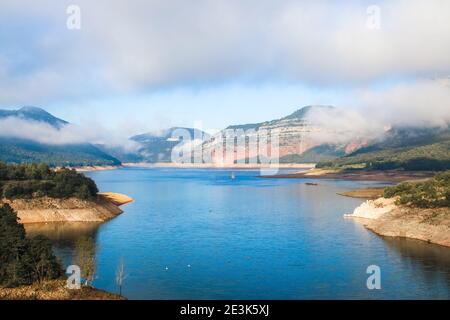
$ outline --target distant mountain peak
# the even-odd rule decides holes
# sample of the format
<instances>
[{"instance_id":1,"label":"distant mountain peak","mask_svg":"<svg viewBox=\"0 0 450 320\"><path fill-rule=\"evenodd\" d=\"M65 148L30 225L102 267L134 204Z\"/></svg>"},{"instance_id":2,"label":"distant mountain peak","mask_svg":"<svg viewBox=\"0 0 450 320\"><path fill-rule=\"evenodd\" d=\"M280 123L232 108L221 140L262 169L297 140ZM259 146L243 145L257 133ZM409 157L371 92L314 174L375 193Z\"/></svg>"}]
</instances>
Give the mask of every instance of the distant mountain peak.
<instances>
[{"instance_id":1,"label":"distant mountain peak","mask_svg":"<svg viewBox=\"0 0 450 320\"><path fill-rule=\"evenodd\" d=\"M297 118L302 119L306 117L309 112L315 109L329 110L334 109L334 106L328 105L308 105L310 106L305 106L297 110L291 114L281 119L293 119Z\"/></svg>"},{"instance_id":2,"label":"distant mountain peak","mask_svg":"<svg viewBox=\"0 0 450 320\"><path fill-rule=\"evenodd\" d=\"M194 133L199 136L203 135L209 138L209 134L199 129L194 128L180 127L170 127L170 128L158 131L153 132L149 132L137 135L130 138L132 140L137 141L141 141L146 139L165 138L170 138L175 131L179 130L183 130L187 132L192 136L190 137L194 137Z\"/></svg>"},{"instance_id":3,"label":"distant mountain peak","mask_svg":"<svg viewBox=\"0 0 450 320\"><path fill-rule=\"evenodd\" d=\"M68 124L68 122L58 118L54 116L45 110L41 108L33 106L25 106L15 110L0 110L0 118L13 117L19 117L23 119L28 120L43 122L47 123L57 128L60 128Z\"/></svg>"},{"instance_id":4,"label":"distant mountain peak","mask_svg":"<svg viewBox=\"0 0 450 320\"><path fill-rule=\"evenodd\" d=\"M48 112L41 108L33 106L24 106L17 110L20 112L24 112L31 113L29 112L36 113L49 114Z\"/></svg>"},{"instance_id":5,"label":"distant mountain peak","mask_svg":"<svg viewBox=\"0 0 450 320\"><path fill-rule=\"evenodd\" d=\"M4 135L0 137L0 161L12 163L28 163L32 162L36 163L43 162L47 163L53 166L72 166L95 165L119 165L121 162L117 159L102 151L95 146L89 143L69 144L62 145L54 144L56 145L41 143L28 138L12 137ZM15 110L9 109L6 110L0 109L0 119L16 118L26 121L42 122L59 130L69 123L54 116L42 108L31 106L25 106ZM23 130L27 129L25 124Z\"/></svg>"}]
</instances>

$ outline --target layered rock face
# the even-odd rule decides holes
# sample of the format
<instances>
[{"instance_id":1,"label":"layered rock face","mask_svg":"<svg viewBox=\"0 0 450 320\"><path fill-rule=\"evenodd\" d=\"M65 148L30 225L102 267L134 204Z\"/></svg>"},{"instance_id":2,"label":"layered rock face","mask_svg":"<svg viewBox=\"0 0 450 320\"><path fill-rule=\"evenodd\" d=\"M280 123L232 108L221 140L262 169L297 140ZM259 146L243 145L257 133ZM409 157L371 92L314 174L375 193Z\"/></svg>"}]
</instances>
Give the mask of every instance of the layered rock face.
<instances>
[{"instance_id":1,"label":"layered rock face","mask_svg":"<svg viewBox=\"0 0 450 320\"><path fill-rule=\"evenodd\" d=\"M356 218L360 220L366 228L382 236L408 238L410 238L450 247L450 208L440 208L426 209L395 205L395 198L391 199L379 198L380 199L366 201L360 206L355 209L353 213L344 216L348 218Z\"/></svg>"},{"instance_id":2,"label":"layered rock face","mask_svg":"<svg viewBox=\"0 0 450 320\"><path fill-rule=\"evenodd\" d=\"M20 223L35 223L58 222L103 222L111 219L124 212L118 206L99 195L98 199L92 201L82 200L76 198L60 199L45 197L33 199L0 200L0 206L7 203L17 212Z\"/></svg>"},{"instance_id":3,"label":"layered rock face","mask_svg":"<svg viewBox=\"0 0 450 320\"><path fill-rule=\"evenodd\" d=\"M294 155L299 156L317 146L321 145L321 142L315 138L317 134L324 133L325 129L308 121L307 114L315 108L328 109L334 108L330 106L308 106L300 109L289 116L276 120L269 121L261 123L230 126L214 136L208 141L203 144L203 154L208 155L204 158L204 162L210 161L214 163L222 161L226 163L234 161L252 161L256 162L256 157L264 157L281 159ZM360 146L360 142L352 142L351 144L341 145L333 145L332 149L336 151L336 154L351 152ZM225 143L229 149L229 141L235 142L235 146L231 148L233 155L226 154L225 149ZM210 159L207 158L211 155Z\"/></svg>"}]
</instances>

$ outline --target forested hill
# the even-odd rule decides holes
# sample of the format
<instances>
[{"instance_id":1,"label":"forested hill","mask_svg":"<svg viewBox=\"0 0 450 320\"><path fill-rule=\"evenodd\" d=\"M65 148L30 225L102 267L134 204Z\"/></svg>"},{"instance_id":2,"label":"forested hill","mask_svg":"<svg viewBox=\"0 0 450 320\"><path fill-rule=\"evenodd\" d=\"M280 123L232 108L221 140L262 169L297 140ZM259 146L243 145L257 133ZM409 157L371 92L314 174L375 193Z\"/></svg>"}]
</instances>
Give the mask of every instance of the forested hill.
<instances>
[{"instance_id":1,"label":"forested hill","mask_svg":"<svg viewBox=\"0 0 450 320\"><path fill-rule=\"evenodd\" d=\"M89 143L73 144L55 144L41 143L31 139L14 136L9 136L7 132L2 131L0 137L0 161L11 163L35 163L44 162L54 166L73 166L102 165L120 165L121 162L117 159ZM17 110L0 110L0 122L10 119L18 119L28 121L32 123L45 123L59 130L68 125L67 121L55 117L44 110L36 107L24 107Z\"/></svg>"},{"instance_id":2,"label":"forested hill","mask_svg":"<svg viewBox=\"0 0 450 320\"><path fill-rule=\"evenodd\" d=\"M95 198L98 192L97 186L93 180L73 170L65 169L52 170L47 164L21 164L19 165L7 164L0 162L0 199L34 198L47 196L54 198L65 198L74 197L87 200Z\"/></svg>"},{"instance_id":3,"label":"forested hill","mask_svg":"<svg viewBox=\"0 0 450 320\"><path fill-rule=\"evenodd\" d=\"M350 154L332 161L322 162L316 166L320 167L351 168L381 169L379 170L392 169L417 170L425 170L438 171L450 169L450 129L447 127L425 128L405 127L403 128L394 128L388 131L384 137L378 141L375 141L364 147Z\"/></svg>"}]
</instances>

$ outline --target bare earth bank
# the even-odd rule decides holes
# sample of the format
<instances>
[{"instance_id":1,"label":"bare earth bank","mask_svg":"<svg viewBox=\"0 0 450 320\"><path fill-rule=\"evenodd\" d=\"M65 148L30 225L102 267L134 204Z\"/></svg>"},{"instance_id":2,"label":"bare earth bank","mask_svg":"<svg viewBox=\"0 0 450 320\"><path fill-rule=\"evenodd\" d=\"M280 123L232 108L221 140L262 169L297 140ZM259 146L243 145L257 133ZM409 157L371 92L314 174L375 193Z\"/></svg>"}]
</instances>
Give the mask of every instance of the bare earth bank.
<instances>
[{"instance_id":1,"label":"bare earth bank","mask_svg":"<svg viewBox=\"0 0 450 320\"><path fill-rule=\"evenodd\" d=\"M117 165L113 165L109 166L91 166L73 167L73 169L74 169L78 172L87 172L100 171L113 170L121 168L123 166Z\"/></svg>"},{"instance_id":2,"label":"bare earth bank","mask_svg":"<svg viewBox=\"0 0 450 320\"><path fill-rule=\"evenodd\" d=\"M338 194L343 196L355 198L372 199L376 199L382 197L384 191L384 187L380 188L363 188L349 191L345 192L339 193Z\"/></svg>"},{"instance_id":3,"label":"bare earth bank","mask_svg":"<svg viewBox=\"0 0 450 320\"><path fill-rule=\"evenodd\" d=\"M14 200L0 199L0 205L8 204L16 211L21 223L27 224L28 223L66 222L103 222L111 219L124 212L118 207L133 200L125 195L106 193L106 195L100 193L95 200L83 200L75 198L59 199L45 197L30 199L16 199Z\"/></svg>"},{"instance_id":4,"label":"bare earth bank","mask_svg":"<svg viewBox=\"0 0 450 320\"><path fill-rule=\"evenodd\" d=\"M375 200L368 200L354 210L352 214L344 215L348 218L354 218L363 223L365 227L382 236L412 238L444 246L450 247L450 208L422 209L396 205L395 198L391 199L379 198Z\"/></svg>"},{"instance_id":5,"label":"bare earth bank","mask_svg":"<svg viewBox=\"0 0 450 320\"><path fill-rule=\"evenodd\" d=\"M75 289L71 290L66 287L66 280L53 280L27 286L23 286L16 288L0 288L0 300L125 300L125 298L115 294L110 293L91 287L83 287L79 290Z\"/></svg>"},{"instance_id":6,"label":"bare earth bank","mask_svg":"<svg viewBox=\"0 0 450 320\"><path fill-rule=\"evenodd\" d=\"M322 169L313 169L311 170L297 173L269 176L266 178L290 178L297 179L301 178L316 179L336 179L343 180L366 181L400 182L414 180L421 180L429 178L435 175L435 172L425 171L414 171L392 170L353 170L341 171Z\"/></svg>"},{"instance_id":7,"label":"bare earth bank","mask_svg":"<svg viewBox=\"0 0 450 320\"><path fill-rule=\"evenodd\" d=\"M165 163L123 163L122 165L123 167L140 168L167 168L200 169L254 169L269 168L292 169L310 169L315 167L315 164L308 163L300 164L264 164L232 163L182 163L169 162Z\"/></svg>"}]
</instances>

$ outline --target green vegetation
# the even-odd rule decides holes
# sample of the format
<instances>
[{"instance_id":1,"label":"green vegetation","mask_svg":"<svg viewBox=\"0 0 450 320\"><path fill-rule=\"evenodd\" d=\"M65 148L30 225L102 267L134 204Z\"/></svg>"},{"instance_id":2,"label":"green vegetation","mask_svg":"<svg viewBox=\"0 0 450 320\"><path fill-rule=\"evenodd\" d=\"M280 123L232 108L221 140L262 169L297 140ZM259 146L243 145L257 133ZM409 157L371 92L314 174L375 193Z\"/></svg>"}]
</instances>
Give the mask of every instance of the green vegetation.
<instances>
[{"instance_id":1,"label":"green vegetation","mask_svg":"<svg viewBox=\"0 0 450 320\"><path fill-rule=\"evenodd\" d=\"M348 155L338 159L319 163L317 167L322 168L329 167L345 169L357 165L364 169L383 170L395 169L433 171L442 171L450 169L450 127L421 128L413 127L408 127L404 128L394 128L387 132L383 138L368 145Z\"/></svg>"},{"instance_id":2,"label":"green vegetation","mask_svg":"<svg viewBox=\"0 0 450 320\"><path fill-rule=\"evenodd\" d=\"M85 285L87 286L91 285L95 277L96 269L95 251L96 251L95 243L93 239L85 237L80 237L82 238L78 239L76 244L77 250L77 254L76 261L73 263L80 267L81 271L81 276L85 281Z\"/></svg>"},{"instance_id":3,"label":"green vegetation","mask_svg":"<svg viewBox=\"0 0 450 320\"><path fill-rule=\"evenodd\" d=\"M45 237L39 236L32 239L26 239L24 226L18 223L16 214L9 205L4 205L0 210L0 286L7 287L14 287L22 285L26 285L46 280L57 279L63 275L62 267L53 254L50 242Z\"/></svg>"},{"instance_id":4,"label":"green vegetation","mask_svg":"<svg viewBox=\"0 0 450 320\"><path fill-rule=\"evenodd\" d=\"M333 160L337 158L345 155L345 151L341 148L337 148L336 146L327 144L323 144L312 148L307 150L303 153L301 155L297 154L293 154L284 156L280 158L280 163L313 163L329 161Z\"/></svg>"},{"instance_id":5,"label":"green vegetation","mask_svg":"<svg viewBox=\"0 0 450 320\"><path fill-rule=\"evenodd\" d=\"M424 182L410 183L405 182L395 186L386 188L384 192L384 198L391 198L399 195L398 204L400 204L423 208L450 207L450 170L445 172L438 174L433 178Z\"/></svg>"},{"instance_id":6,"label":"green vegetation","mask_svg":"<svg viewBox=\"0 0 450 320\"><path fill-rule=\"evenodd\" d=\"M81 166L121 165L120 161L104 152L95 146L88 144L49 145L27 140L11 138L0 138L0 161L11 163L47 163L51 166L68 166L70 167Z\"/></svg>"},{"instance_id":7,"label":"green vegetation","mask_svg":"<svg viewBox=\"0 0 450 320\"><path fill-rule=\"evenodd\" d=\"M106 153L90 143L72 144L47 144L28 139L11 136L0 137L0 161L11 163L47 163L51 166L83 166L120 165L120 161ZM24 107L17 110L0 110L0 120L8 118L16 118L38 124L45 124L54 128L56 132L69 124L69 123L52 115L41 108L33 107Z\"/></svg>"},{"instance_id":8,"label":"green vegetation","mask_svg":"<svg viewBox=\"0 0 450 320\"><path fill-rule=\"evenodd\" d=\"M364 153L359 152L341 158L334 161L322 162L317 165L318 168L332 167L339 168L345 168L354 165L362 165L365 169L382 170L398 169L411 170L422 170L441 171L450 169L450 141L415 147L395 148Z\"/></svg>"},{"instance_id":9,"label":"green vegetation","mask_svg":"<svg viewBox=\"0 0 450 320\"><path fill-rule=\"evenodd\" d=\"M46 196L57 198L63 198L74 197L82 199L90 199L96 196L98 191L97 187L94 181L82 174L78 173L74 170L64 168L57 170L51 170L47 164L32 164L8 165L0 162L0 197L8 199L41 197Z\"/></svg>"}]
</instances>

